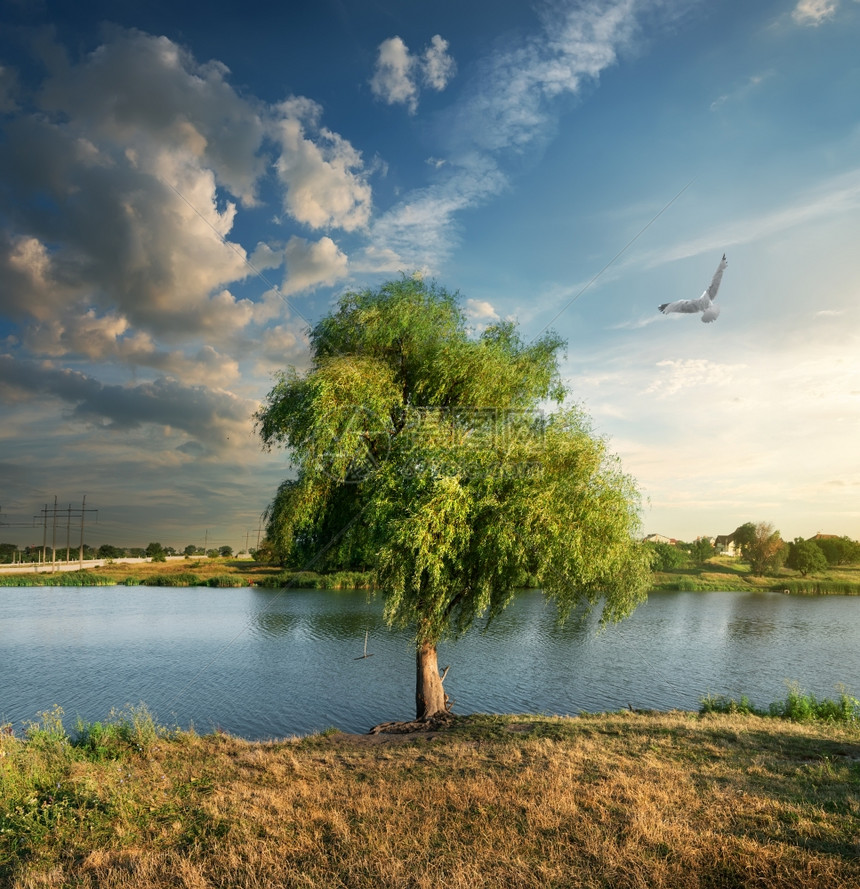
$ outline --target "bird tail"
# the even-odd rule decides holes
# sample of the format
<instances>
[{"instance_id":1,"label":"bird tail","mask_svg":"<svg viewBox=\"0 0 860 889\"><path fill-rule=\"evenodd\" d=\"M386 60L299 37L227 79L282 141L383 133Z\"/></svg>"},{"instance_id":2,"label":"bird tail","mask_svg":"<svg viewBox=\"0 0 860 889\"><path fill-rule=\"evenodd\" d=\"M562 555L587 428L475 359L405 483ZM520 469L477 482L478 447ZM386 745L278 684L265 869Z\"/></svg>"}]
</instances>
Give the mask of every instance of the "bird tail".
<instances>
[{"instance_id":1,"label":"bird tail","mask_svg":"<svg viewBox=\"0 0 860 889\"><path fill-rule=\"evenodd\" d=\"M665 304L661 304L658 308L661 312L665 313L665 310L669 304L670 303L663 303Z\"/></svg>"}]
</instances>

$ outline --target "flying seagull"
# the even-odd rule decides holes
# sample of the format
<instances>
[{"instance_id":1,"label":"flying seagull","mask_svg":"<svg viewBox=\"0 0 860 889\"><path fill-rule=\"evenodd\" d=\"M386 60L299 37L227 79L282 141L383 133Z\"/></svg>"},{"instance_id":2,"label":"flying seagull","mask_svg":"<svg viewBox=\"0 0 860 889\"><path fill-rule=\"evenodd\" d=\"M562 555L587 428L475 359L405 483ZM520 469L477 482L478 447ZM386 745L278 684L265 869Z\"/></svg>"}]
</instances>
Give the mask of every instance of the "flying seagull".
<instances>
[{"instance_id":1,"label":"flying seagull","mask_svg":"<svg viewBox=\"0 0 860 889\"><path fill-rule=\"evenodd\" d=\"M706 324L715 321L720 312L720 307L714 303L727 262L725 253L722 257L709 286L698 299L685 299L663 304L658 307L661 312L665 314L676 312L681 313L703 313L701 320Z\"/></svg>"}]
</instances>

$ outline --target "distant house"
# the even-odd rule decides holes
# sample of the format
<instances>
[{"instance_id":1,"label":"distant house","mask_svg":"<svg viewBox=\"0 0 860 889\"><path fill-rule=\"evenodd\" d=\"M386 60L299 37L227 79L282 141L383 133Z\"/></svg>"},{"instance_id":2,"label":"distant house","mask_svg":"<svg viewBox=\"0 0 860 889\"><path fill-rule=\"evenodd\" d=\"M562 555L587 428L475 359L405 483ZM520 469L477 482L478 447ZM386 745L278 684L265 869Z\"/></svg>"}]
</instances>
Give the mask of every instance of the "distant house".
<instances>
[{"instance_id":1,"label":"distant house","mask_svg":"<svg viewBox=\"0 0 860 889\"><path fill-rule=\"evenodd\" d=\"M643 542L674 544L679 543L676 539L667 537L663 535L654 533L646 536L643 540Z\"/></svg>"},{"instance_id":2,"label":"distant house","mask_svg":"<svg viewBox=\"0 0 860 889\"><path fill-rule=\"evenodd\" d=\"M714 538L714 546L719 554L734 557L740 554L734 540L733 534L727 535L719 535Z\"/></svg>"}]
</instances>

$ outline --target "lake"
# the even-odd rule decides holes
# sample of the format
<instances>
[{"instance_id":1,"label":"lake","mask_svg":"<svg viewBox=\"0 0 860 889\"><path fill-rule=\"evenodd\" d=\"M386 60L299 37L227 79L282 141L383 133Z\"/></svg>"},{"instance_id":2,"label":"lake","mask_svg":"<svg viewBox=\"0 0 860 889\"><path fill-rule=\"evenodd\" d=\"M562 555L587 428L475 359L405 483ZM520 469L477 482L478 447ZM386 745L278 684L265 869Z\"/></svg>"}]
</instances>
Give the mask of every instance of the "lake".
<instances>
[{"instance_id":1,"label":"lake","mask_svg":"<svg viewBox=\"0 0 860 889\"><path fill-rule=\"evenodd\" d=\"M414 717L414 655L408 634L384 626L381 600L359 591L343 591L128 587L79 588L0 588L0 721L20 725L55 705L63 706L69 730L78 716L87 721L104 719L112 708L145 702L161 724L207 732L217 728L250 739L278 738L335 727L361 733L378 723ZM594 619L583 627L556 627L554 610L537 591L523 591L491 627L439 648L439 666L452 665L445 684L456 713L497 712L572 714L626 708L697 709L704 695L748 696L761 707L785 697L787 680L818 697L837 697L839 683L860 697L860 596L793 597L775 593L655 592L629 619L598 634Z\"/></svg>"}]
</instances>

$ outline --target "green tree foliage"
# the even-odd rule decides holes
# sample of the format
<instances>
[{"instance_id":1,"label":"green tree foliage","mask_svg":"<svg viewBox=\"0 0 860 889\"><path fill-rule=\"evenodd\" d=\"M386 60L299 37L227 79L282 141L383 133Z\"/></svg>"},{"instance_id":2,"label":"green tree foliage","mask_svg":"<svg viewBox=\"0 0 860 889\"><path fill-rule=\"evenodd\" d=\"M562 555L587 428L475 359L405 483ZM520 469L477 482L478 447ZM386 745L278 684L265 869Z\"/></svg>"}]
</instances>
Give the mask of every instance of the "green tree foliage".
<instances>
[{"instance_id":1,"label":"green tree foliage","mask_svg":"<svg viewBox=\"0 0 860 889\"><path fill-rule=\"evenodd\" d=\"M853 564L860 562L860 543L846 536L838 537L821 537L812 538L812 542L820 548L830 566Z\"/></svg>"},{"instance_id":2,"label":"green tree foliage","mask_svg":"<svg viewBox=\"0 0 860 889\"><path fill-rule=\"evenodd\" d=\"M733 536L736 544L740 544L742 557L749 562L752 574L761 576L767 573L776 572L783 564L787 553L787 549L779 534L770 523L760 522L756 524L747 523L736 529Z\"/></svg>"},{"instance_id":3,"label":"green tree foliage","mask_svg":"<svg viewBox=\"0 0 860 889\"><path fill-rule=\"evenodd\" d=\"M689 545L690 556L697 565L701 565L716 554L716 550L712 543L706 538L701 537Z\"/></svg>"},{"instance_id":4,"label":"green tree foliage","mask_svg":"<svg viewBox=\"0 0 860 889\"><path fill-rule=\"evenodd\" d=\"M688 554L682 549L674 544L648 541L643 546L652 556L651 570L664 572L679 568L687 563L689 559Z\"/></svg>"},{"instance_id":5,"label":"green tree foliage","mask_svg":"<svg viewBox=\"0 0 860 889\"><path fill-rule=\"evenodd\" d=\"M223 558L229 558L233 555L233 551L231 546L227 545L223 545L218 549L219 555Z\"/></svg>"},{"instance_id":6,"label":"green tree foliage","mask_svg":"<svg viewBox=\"0 0 860 889\"><path fill-rule=\"evenodd\" d=\"M564 397L556 358L564 343L552 333L525 345L509 322L490 327L479 338L470 337L455 296L422 281L403 277L376 290L344 295L337 308L310 331L312 364L304 375L292 368L282 373L257 416L263 443L288 447L297 477L282 484L268 513L267 537L286 563L299 567L371 567L386 598L385 615L390 624L413 628L416 642L416 709L420 719L448 709L436 660L437 642L464 633L479 618L493 619L509 604L517 585L535 576L564 619L576 608L602 605L602 621L621 620L643 599L649 576L649 553L633 539L638 528L638 492L579 409L561 407ZM559 408L545 416L536 409L551 399Z\"/></svg>"},{"instance_id":7,"label":"green tree foliage","mask_svg":"<svg viewBox=\"0 0 860 889\"><path fill-rule=\"evenodd\" d=\"M145 551L145 555L156 562L162 561L166 561L166 554L162 545L158 542L150 542Z\"/></svg>"},{"instance_id":8,"label":"green tree foliage","mask_svg":"<svg viewBox=\"0 0 860 889\"><path fill-rule=\"evenodd\" d=\"M125 557L125 549L107 544L102 544L97 551L98 558L103 559L115 559Z\"/></svg>"},{"instance_id":9,"label":"green tree foliage","mask_svg":"<svg viewBox=\"0 0 860 889\"><path fill-rule=\"evenodd\" d=\"M732 533L731 538L735 544L736 548L739 549L742 555L746 549L753 545L755 539L756 529L756 524L752 522L747 522L740 526Z\"/></svg>"},{"instance_id":10,"label":"green tree foliage","mask_svg":"<svg viewBox=\"0 0 860 889\"><path fill-rule=\"evenodd\" d=\"M12 563L16 555L18 549L16 544L8 543L0 543L0 563Z\"/></svg>"},{"instance_id":11,"label":"green tree foliage","mask_svg":"<svg viewBox=\"0 0 860 889\"><path fill-rule=\"evenodd\" d=\"M819 573L827 569L828 562L820 547L813 541L808 541L798 537L788 545L788 552L785 564L789 568L797 571L804 577L811 573Z\"/></svg>"}]
</instances>

